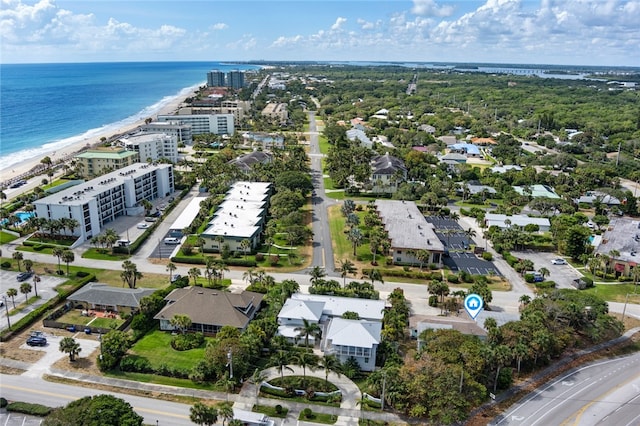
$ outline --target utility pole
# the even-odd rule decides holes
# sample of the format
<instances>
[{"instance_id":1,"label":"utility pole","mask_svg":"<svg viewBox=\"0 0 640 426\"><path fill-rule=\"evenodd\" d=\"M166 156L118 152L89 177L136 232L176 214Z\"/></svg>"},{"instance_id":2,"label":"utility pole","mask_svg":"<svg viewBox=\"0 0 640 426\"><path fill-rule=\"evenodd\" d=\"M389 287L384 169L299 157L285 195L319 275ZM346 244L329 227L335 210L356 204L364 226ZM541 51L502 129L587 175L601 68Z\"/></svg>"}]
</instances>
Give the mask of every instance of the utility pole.
<instances>
[{"instance_id":1,"label":"utility pole","mask_svg":"<svg viewBox=\"0 0 640 426\"><path fill-rule=\"evenodd\" d=\"M232 353L231 348L229 348L227 354L228 361L227 366L229 367L229 371L230 373L229 378L232 379L233 377L233 372L232 357Z\"/></svg>"},{"instance_id":2,"label":"utility pole","mask_svg":"<svg viewBox=\"0 0 640 426\"><path fill-rule=\"evenodd\" d=\"M386 384L386 372L383 372L383 382L381 396L381 411L384 411L385 394Z\"/></svg>"}]
</instances>

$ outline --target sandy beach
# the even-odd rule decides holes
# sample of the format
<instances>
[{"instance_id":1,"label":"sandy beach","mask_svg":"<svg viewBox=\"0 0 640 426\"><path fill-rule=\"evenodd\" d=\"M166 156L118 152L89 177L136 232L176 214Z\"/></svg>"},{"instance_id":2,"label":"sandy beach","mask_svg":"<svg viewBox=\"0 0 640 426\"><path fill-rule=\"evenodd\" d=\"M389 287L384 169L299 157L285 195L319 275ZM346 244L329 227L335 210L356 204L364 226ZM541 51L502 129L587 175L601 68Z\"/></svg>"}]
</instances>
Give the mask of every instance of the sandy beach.
<instances>
[{"instance_id":1,"label":"sandy beach","mask_svg":"<svg viewBox=\"0 0 640 426\"><path fill-rule=\"evenodd\" d=\"M71 160L75 154L88 148L94 147L100 144L103 137L108 139L113 136L123 134L131 131L144 124L145 117L135 122L114 130L109 130L60 149L39 155L37 158L28 158L18 164L14 164L4 169L0 161L0 182L5 185L9 182L21 179L29 175L33 175L33 170L40 167L44 167L40 162L45 156L49 156L54 165L62 163ZM172 114L178 110L186 98L191 97L195 94L200 85L192 87L188 94L182 94L175 97L169 101L156 112L149 117L155 119L156 115Z\"/></svg>"}]
</instances>

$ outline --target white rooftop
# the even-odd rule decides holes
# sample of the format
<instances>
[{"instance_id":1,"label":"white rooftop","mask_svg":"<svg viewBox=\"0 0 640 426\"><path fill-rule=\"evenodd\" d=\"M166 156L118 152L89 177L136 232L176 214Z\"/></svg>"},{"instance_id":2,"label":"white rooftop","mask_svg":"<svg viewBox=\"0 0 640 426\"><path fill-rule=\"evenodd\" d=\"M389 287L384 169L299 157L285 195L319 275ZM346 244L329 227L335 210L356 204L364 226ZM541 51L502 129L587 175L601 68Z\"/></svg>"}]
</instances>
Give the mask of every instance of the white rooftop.
<instances>
[{"instance_id":1,"label":"white rooftop","mask_svg":"<svg viewBox=\"0 0 640 426\"><path fill-rule=\"evenodd\" d=\"M318 301L290 299L292 298L286 300L278 315L278 318L293 319L305 319L310 321L319 322L322 315L325 304L326 302Z\"/></svg>"},{"instance_id":2,"label":"white rooftop","mask_svg":"<svg viewBox=\"0 0 640 426\"><path fill-rule=\"evenodd\" d=\"M550 222L548 218L532 217L524 215L516 215L508 216L504 214L486 213L485 218L488 227L495 226L502 228L508 227L504 221L509 220L511 225L515 225L523 227L529 224L535 224L541 227L550 227Z\"/></svg>"},{"instance_id":3,"label":"white rooftop","mask_svg":"<svg viewBox=\"0 0 640 426\"><path fill-rule=\"evenodd\" d=\"M323 314L333 317L341 317L346 311L356 312L360 318L381 321L383 317L383 311L385 307L385 301L378 300L355 298L321 295L296 293L291 296L291 299L324 302Z\"/></svg>"},{"instance_id":4,"label":"white rooftop","mask_svg":"<svg viewBox=\"0 0 640 426\"><path fill-rule=\"evenodd\" d=\"M375 204L390 239L392 248L405 249L436 251L444 252L444 246L435 233L433 225L426 221L423 215L417 207L415 203L411 201L387 200L376 200Z\"/></svg>"},{"instance_id":5,"label":"white rooftop","mask_svg":"<svg viewBox=\"0 0 640 426\"><path fill-rule=\"evenodd\" d=\"M256 202L265 201L269 195L271 184L267 182L255 182L241 181L235 183L228 191L225 197L226 200L234 200Z\"/></svg>"},{"instance_id":6,"label":"white rooftop","mask_svg":"<svg viewBox=\"0 0 640 426\"><path fill-rule=\"evenodd\" d=\"M189 227L198 214L200 209L200 203L207 198L201 197L197 197L192 199L189 203L183 210L179 217L174 221L170 228L170 229L175 230L179 230L181 231L186 228Z\"/></svg>"},{"instance_id":7,"label":"white rooftop","mask_svg":"<svg viewBox=\"0 0 640 426\"><path fill-rule=\"evenodd\" d=\"M121 168L88 181L82 184L71 187L41 199L35 201L34 204L52 204L75 205L81 205L86 204L89 199L97 197L99 194L120 186L127 180L132 180L159 169L170 168L172 164L160 164L134 163L134 164Z\"/></svg>"},{"instance_id":8,"label":"white rooftop","mask_svg":"<svg viewBox=\"0 0 640 426\"><path fill-rule=\"evenodd\" d=\"M343 319L338 317L334 317L329 324L327 331L326 340L330 340L332 345L348 346L370 348L379 343L382 327L382 323L378 321L354 320Z\"/></svg>"}]
</instances>

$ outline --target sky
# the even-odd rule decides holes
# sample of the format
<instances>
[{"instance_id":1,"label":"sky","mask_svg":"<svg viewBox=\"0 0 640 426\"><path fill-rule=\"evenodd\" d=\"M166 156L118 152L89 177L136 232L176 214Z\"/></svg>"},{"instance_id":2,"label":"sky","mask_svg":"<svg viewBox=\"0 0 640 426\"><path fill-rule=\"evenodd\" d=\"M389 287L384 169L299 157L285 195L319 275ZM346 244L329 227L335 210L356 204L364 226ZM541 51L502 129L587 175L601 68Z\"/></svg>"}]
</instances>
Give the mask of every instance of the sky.
<instances>
[{"instance_id":1,"label":"sky","mask_svg":"<svg viewBox=\"0 0 640 426\"><path fill-rule=\"evenodd\" d=\"M448 62L624 66L640 66L640 0L294 0L74 0L0 0L0 63L106 62L127 61L344 61Z\"/></svg>"}]
</instances>

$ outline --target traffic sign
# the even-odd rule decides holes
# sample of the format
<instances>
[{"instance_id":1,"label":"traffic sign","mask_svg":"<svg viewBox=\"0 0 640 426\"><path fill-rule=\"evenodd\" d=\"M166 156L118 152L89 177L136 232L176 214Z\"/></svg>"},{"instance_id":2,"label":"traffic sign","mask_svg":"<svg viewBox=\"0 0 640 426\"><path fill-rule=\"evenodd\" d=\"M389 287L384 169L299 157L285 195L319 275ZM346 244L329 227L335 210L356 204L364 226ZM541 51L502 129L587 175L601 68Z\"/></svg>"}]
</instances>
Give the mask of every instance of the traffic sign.
<instances>
[{"instance_id":1,"label":"traffic sign","mask_svg":"<svg viewBox=\"0 0 640 426\"><path fill-rule=\"evenodd\" d=\"M470 294L465 297L464 303L464 307L467 312L471 318L475 320L477 316L483 309L483 301L482 297L476 294Z\"/></svg>"}]
</instances>

